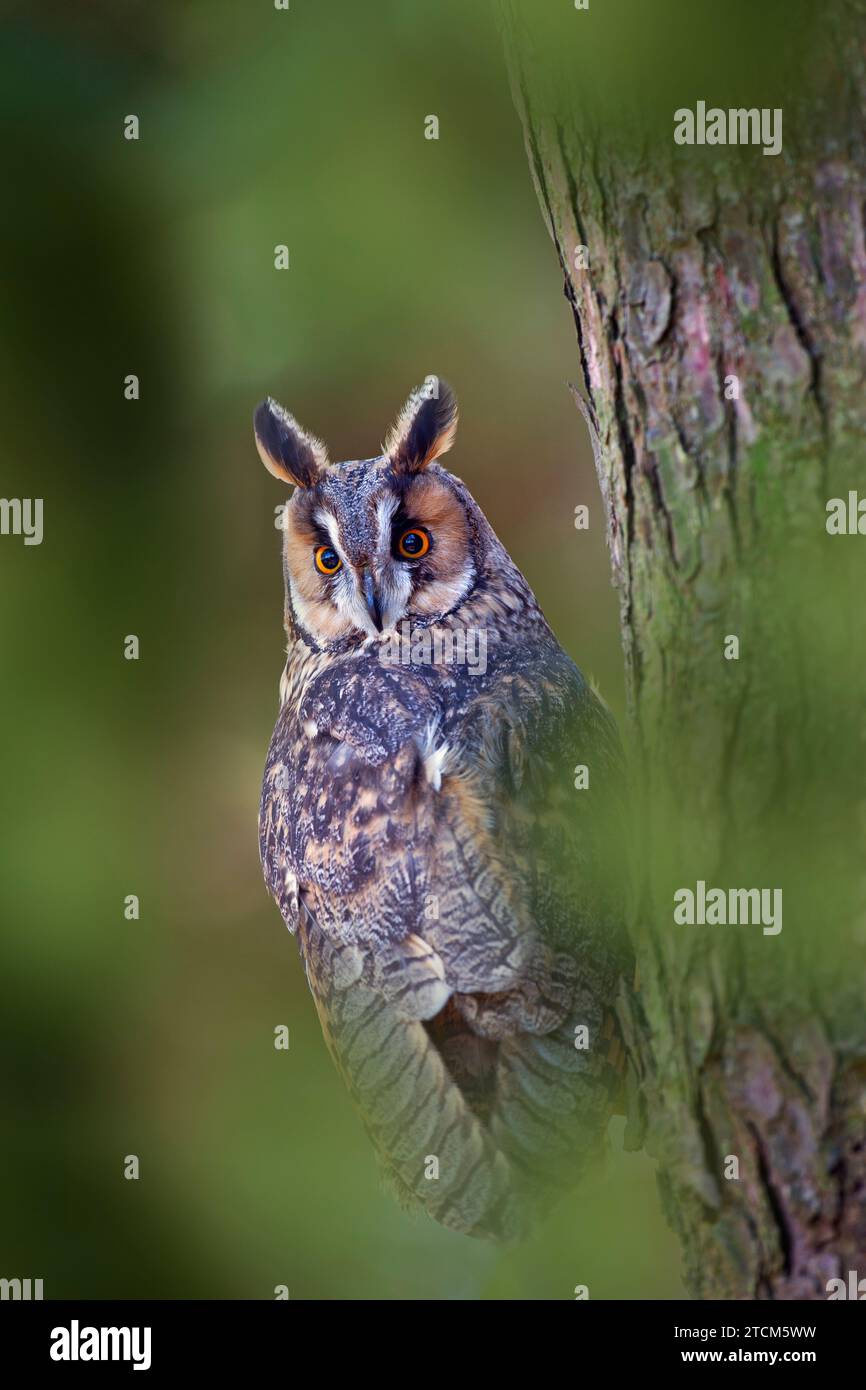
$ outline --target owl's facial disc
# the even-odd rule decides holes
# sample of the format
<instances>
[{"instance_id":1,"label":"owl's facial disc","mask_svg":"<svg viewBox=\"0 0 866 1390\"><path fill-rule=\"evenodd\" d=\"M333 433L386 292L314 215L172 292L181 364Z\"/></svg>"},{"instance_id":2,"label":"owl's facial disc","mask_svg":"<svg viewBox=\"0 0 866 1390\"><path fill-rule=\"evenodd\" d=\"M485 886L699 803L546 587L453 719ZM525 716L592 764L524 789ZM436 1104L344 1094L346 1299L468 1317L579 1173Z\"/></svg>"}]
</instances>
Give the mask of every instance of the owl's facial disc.
<instances>
[{"instance_id":1,"label":"owl's facial disc","mask_svg":"<svg viewBox=\"0 0 866 1390\"><path fill-rule=\"evenodd\" d=\"M378 460L334 468L318 486L296 492L288 509L285 551L286 575L292 607L299 624L319 642L326 643L354 636L360 641L396 627L404 618L435 618L451 611L469 591L476 579L464 506L440 468L407 479L397 477Z\"/></svg>"}]
</instances>

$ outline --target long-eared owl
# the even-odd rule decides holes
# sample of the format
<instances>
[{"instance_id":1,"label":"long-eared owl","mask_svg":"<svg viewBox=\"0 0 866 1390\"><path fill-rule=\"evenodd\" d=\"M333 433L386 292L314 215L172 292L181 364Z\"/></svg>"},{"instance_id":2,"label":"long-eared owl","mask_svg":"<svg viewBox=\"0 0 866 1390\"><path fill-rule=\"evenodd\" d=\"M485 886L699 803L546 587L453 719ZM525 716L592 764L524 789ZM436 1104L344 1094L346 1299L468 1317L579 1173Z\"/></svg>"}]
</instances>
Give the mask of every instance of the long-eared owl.
<instances>
[{"instance_id":1,"label":"long-eared owl","mask_svg":"<svg viewBox=\"0 0 866 1390\"><path fill-rule=\"evenodd\" d=\"M280 709L266 762L260 814L260 850L266 882L298 944L324 1035L398 1197L450 1227L475 1235L514 1238L559 1187L573 1181L604 1136L620 1059L612 1002L629 957L622 930L615 827L620 778L619 744L610 714L557 642L531 591L464 484L437 461L453 442L457 420L456 398L443 380L430 376L410 397L376 458L332 464L323 445L270 397L255 410L256 446L269 472L295 488L285 512L284 569L288 655L280 686Z\"/></svg>"}]
</instances>

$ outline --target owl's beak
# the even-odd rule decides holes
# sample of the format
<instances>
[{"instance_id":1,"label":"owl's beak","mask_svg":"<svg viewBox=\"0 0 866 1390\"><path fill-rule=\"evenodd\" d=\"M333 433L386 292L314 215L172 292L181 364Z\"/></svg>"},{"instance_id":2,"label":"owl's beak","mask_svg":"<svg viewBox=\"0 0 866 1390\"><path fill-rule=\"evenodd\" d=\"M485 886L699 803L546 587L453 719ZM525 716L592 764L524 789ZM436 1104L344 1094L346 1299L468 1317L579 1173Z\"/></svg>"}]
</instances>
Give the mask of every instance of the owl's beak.
<instances>
[{"instance_id":1,"label":"owl's beak","mask_svg":"<svg viewBox=\"0 0 866 1390\"><path fill-rule=\"evenodd\" d=\"M374 585L372 574L368 570L364 572L362 583L363 594L368 612L377 631L382 632L382 616L379 598Z\"/></svg>"}]
</instances>

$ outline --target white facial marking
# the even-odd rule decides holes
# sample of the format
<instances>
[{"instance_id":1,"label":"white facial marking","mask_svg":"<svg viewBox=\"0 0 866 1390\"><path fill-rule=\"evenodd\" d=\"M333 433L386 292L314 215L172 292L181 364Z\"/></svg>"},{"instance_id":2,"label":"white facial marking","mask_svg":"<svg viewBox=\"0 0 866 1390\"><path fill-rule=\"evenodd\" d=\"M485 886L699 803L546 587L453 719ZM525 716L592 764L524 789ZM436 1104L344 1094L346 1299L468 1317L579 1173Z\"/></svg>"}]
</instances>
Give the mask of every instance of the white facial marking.
<instances>
[{"instance_id":1,"label":"white facial marking","mask_svg":"<svg viewBox=\"0 0 866 1390\"><path fill-rule=\"evenodd\" d=\"M315 519L327 532L332 545L345 565L346 560L340 545L338 524L335 516L330 512L322 508L315 513Z\"/></svg>"},{"instance_id":2,"label":"white facial marking","mask_svg":"<svg viewBox=\"0 0 866 1390\"><path fill-rule=\"evenodd\" d=\"M382 611L383 628L393 629L405 614L412 589L412 582L407 567L389 559L387 568L382 573L380 579L380 596Z\"/></svg>"},{"instance_id":3,"label":"white facial marking","mask_svg":"<svg viewBox=\"0 0 866 1390\"><path fill-rule=\"evenodd\" d=\"M386 563L391 554L391 543L392 521L394 515L398 508L399 500L395 495L388 494L379 499L376 509L377 517L377 553L382 564Z\"/></svg>"},{"instance_id":4,"label":"white facial marking","mask_svg":"<svg viewBox=\"0 0 866 1390\"><path fill-rule=\"evenodd\" d=\"M345 577L334 591L333 600L338 612L351 624L369 637L378 637L378 633L364 600L357 590L354 572L344 567L342 573Z\"/></svg>"}]
</instances>

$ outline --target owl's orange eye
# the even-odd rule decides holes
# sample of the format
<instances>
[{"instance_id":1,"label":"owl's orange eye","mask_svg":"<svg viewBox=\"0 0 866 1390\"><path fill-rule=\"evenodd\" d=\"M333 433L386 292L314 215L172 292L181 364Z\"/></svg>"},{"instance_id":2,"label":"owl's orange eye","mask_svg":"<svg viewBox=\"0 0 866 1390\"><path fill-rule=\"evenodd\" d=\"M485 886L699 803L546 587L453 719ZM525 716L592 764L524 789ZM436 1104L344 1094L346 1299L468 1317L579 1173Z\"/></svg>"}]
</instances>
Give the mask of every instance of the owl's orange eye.
<instances>
[{"instance_id":1,"label":"owl's orange eye","mask_svg":"<svg viewBox=\"0 0 866 1390\"><path fill-rule=\"evenodd\" d=\"M418 528L410 528L402 533L399 539L397 548L400 556L406 559L418 559L427 553L430 547L430 539L427 532Z\"/></svg>"},{"instance_id":2,"label":"owl's orange eye","mask_svg":"<svg viewBox=\"0 0 866 1390\"><path fill-rule=\"evenodd\" d=\"M334 574L341 568L342 562L339 556L333 547L328 545L321 545L314 551L315 565L319 572L329 576Z\"/></svg>"}]
</instances>

